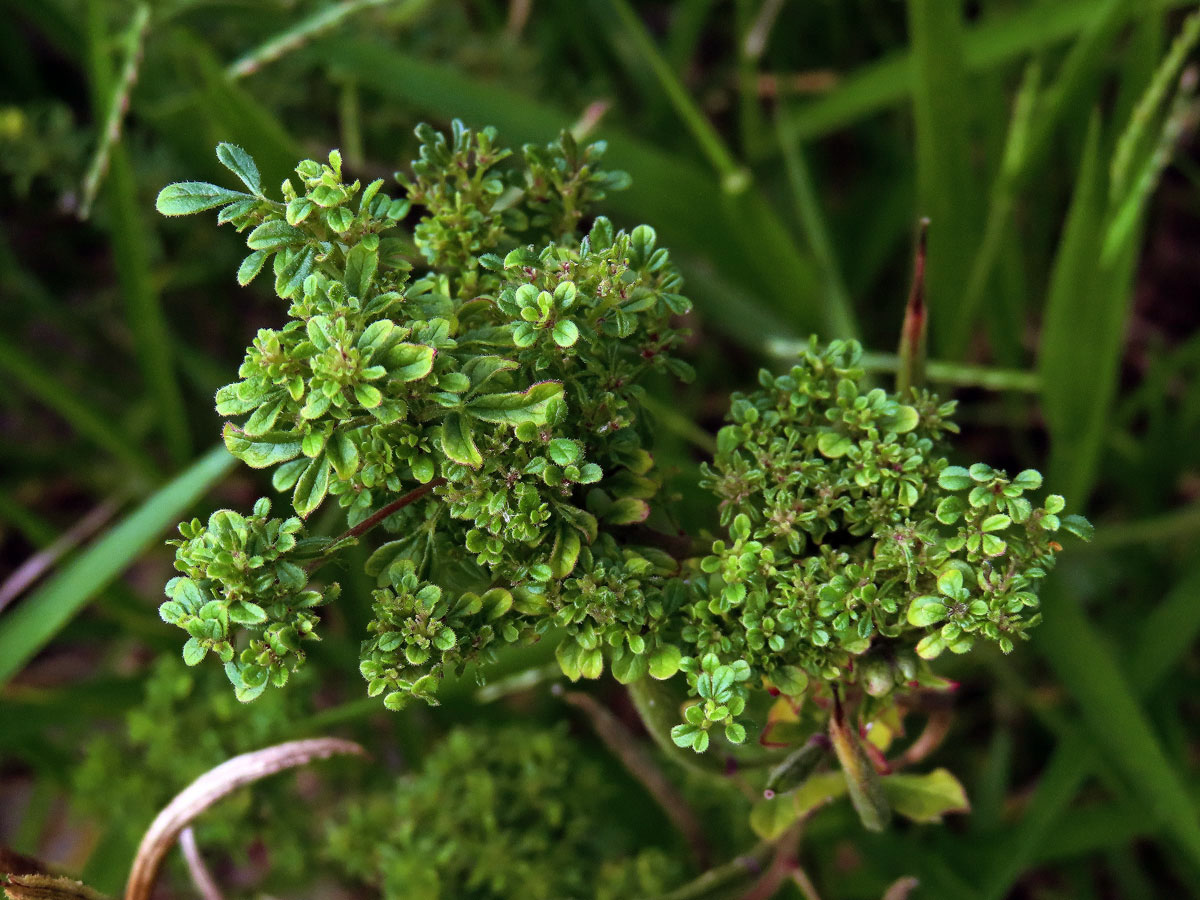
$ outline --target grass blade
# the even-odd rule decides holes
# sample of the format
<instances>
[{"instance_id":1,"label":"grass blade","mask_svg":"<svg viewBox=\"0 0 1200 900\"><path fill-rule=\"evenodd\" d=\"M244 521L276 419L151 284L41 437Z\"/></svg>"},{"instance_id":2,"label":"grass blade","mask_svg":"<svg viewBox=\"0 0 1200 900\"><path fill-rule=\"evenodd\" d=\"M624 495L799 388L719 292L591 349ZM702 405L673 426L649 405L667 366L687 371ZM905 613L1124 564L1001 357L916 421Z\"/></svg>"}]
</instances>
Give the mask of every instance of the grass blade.
<instances>
[{"instance_id":1,"label":"grass blade","mask_svg":"<svg viewBox=\"0 0 1200 900\"><path fill-rule=\"evenodd\" d=\"M963 354L967 335L962 323L970 324L969 310L954 309L968 276L967 267L978 245L977 180L972 169L967 72L964 62L961 5L957 0L908 0L908 18L912 57L919 216L931 219L926 277L926 299L933 324L933 335L942 355L958 358Z\"/></svg>"},{"instance_id":2,"label":"grass blade","mask_svg":"<svg viewBox=\"0 0 1200 900\"><path fill-rule=\"evenodd\" d=\"M987 21L966 31L963 42L963 62L968 73L987 70L1067 40L1094 23L1101 3L1096 0L1061 0L1028 7L1018 13ZM804 140L829 134L906 101L914 89L915 77L911 53L899 53L857 70L826 95L801 106L790 115L790 125L798 139ZM1141 5L1132 15L1139 17L1191 5L1195 0L1159 0Z\"/></svg>"},{"instance_id":3,"label":"grass blade","mask_svg":"<svg viewBox=\"0 0 1200 900\"><path fill-rule=\"evenodd\" d=\"M111 221L110 236L121 292L126 302L127 318L146 391L153 400L159 425L173 461L181 464L190 454L190 436L181 393L174 368L168 329L150 267L149 249L153 242L145 221L145 211L138 198L135 178L127 152L115 139L109 146L110 163L106 199ZM95 109L100 110L113 82L109 62L105 54L106 39L100 2L93 0L87 5L88 66Z\"/></svg>"},{"instance_id":4,"label":"grass blade","mask_svg":"<svg viewBox=\"0 0 1200 900\"><path fill-rule=\"evenodd\" d=\"M735 194L749 188L750 174L733 156L719 134L696 104L647 32L645 26L625 0L608 0L608 4L622 24L626 35L632 42L643 59L651 68L661 88L697 144L720 177L723 190Z\"/></svg>"},{"instance_id":5,"label":"grass blade","mask_svg":"<svg viewBox=\"0 0 1200 900\"><path fill-rule=\"evenodd\" d=\"M856 339L860 337L851 299L829 235L829 230L800 143L788 129L785 116L778 116L777 121L777 134L794 202L806 242L816 261L824 287L827 328L830 335L845 339Z\"/></svg>"},{"instance_id":6,"label":"grass blade","mask_svg":"<svg viewBox=\"0 0 1200 900\"><path fill-rule=\"evenodd\" d=\"M1065 589L1062 578L1050 585L1043 606L1045 618L1037 640L1047 662L1076 699L1095 744L1115 770L1121 773L1150 812L1168 826L1170 835L1200 872L1200 821L1185 782L1168 759L1133 686L1121 670L1115 655L1083 612L1078 599Z\"/></svg>"},{"instance_id":7,"label":"grass blade","mask_svg":"<svg viewBox=\"0 0 1200 900\"><path fill-rule=\"evenodd\" d=\"M1063 494L1081 507L1094 479L1100 448L1098 413L1108 406L1103 384L1111 379L1097 378L1098 371L1107 375L1115 362L1110 352L1107 359L1100 358L1101 345L1107 343L1098 326L1101 311L1123 301L1122 292L1098 282L1096 262L1099 255L1105 194L1100 160L1100 125L1097 117L1092 117L1071 204L1051 277L1039 351L1039 371L1043 385L1043 407L1052 437L1051 482L1064 485Z\"/></svg>"},{"instance_id":8,"label":"grass blade","mask_svg":"<svg viewBox=\"0 0 1200 900\"><path fill-rule=\"evenodd\" d=\"M988 900L997 900L1008 895L1021 873L1034 861L1098 761L1094 748L1083 731L1074 731L1061 741L1041 776L1037 792L1014 837L996 857L1001 861L984 880L984 897ZM1184 657L1200 635L1200 567L1184 577L1150 613L1141 626L1128 664L1129 682L1135 694L1141 698L1150 695Z\"/></svg>"},{"instance_id":9,"label":"grass blade","mask_svg":"<svg viewBox=\"0 0 1200 900\"><path fill-rule=\"evenodd\" d=\"M727 282L743 286L748 296L757 294L760 315L781 323L770 332L784 337L823 331L826 326L819 298L818 278L811 260L799 253L787 228L755 189L730 197L711 175L675 155L603 124L599 136L611 140L606 162L628 171L635 183L631 189L611 195L604 203L608 209L637 221L654 221L661 237L678 254L713 264ZM506 141L544 141L576 117L497 85L483 83L449 67L407 57L387 47L359 40L330 38L320 42L320 57L340 75L353 77L361 87L404 102L436 116L451 108L463 120L494 124ZM718 303L703 304L702 311L720 324L739 327Z\"/></svg>"},{"instance_id":10,"label":"grass blade","mask_svg":"<svg viewBox=\"0 0 1200 900\"><path fill-rule=\"evenodd\" d=\"M158 481L161 472L155 462L116 428L111 418L97 412L91 404L80 399L79 394L57 379L49 370L48 366L31 358L0 336L0 368L13 382L22 387L57 414L72 427L79 436L112 455L140 477L152 481Z\"/></svg>"},{"instance_id":11,"label":"grass blade","mask_svg":"<svg viewBox=\"0 0 1200 900\"><path fill-rule=\"evenodd\" d=\"M214 448L151 497L37 590L0 618L0 688L5 684L75 615L100 591L111 582L194 503L232 468L235 461L222 445Z\"/></svg>"},{"instance_id":12,"label":"grass blade","mask_svg":"<svg viewBox=\"0 0 1200 900\"><path fill-rule=\"evenodd\" d=\"M255 73L260 69L302 46L320 34L333 28L352 15L367 8L386 5L393 0L346 0L317 10L243 55L226 67L225 74L231 80L237 80ZM429 0L416 0L408 3L404 12L418 13L429 4Z\"/></svg>"}]
</instances>

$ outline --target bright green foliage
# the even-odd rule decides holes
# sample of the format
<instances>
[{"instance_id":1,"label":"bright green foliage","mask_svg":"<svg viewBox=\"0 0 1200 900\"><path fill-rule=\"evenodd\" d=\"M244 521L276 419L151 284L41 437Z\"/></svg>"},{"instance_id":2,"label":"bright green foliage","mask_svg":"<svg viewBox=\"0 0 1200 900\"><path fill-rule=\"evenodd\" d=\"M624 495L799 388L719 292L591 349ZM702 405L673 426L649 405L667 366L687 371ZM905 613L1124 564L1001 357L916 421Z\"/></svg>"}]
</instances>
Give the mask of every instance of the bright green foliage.
<instances>
[{"instance_id":1,"label":"bright green foliage","mask_svg":"<svg viewBox=\"0 0 1200 900\"><path fill-rule=\"evenodd\" d=\"M509 898L518 896L535 900L615 900L619 898L657 896L683 879L681 867L653 845L630 848L627 823L611 802L605 774L561 729L545 730L511 726L499 729L458 729L430 751L420 772L397 782L393 791L378 793L350 806L345 821L332 830L330 854L347 872L377 888L389 900L417 900Z\"/></svg>"},{"instance_id":2,"label":"bright green foliage","mask_svg":"<svg viewBox=\"0 0 1200 900\"><path fill-rule=\"evenodd\" d=\"M380 521L396 536L375 550L366 568L378 583L360 665L369 693L398 710L414 695L432 704L443 672L490 659L504 644L531 643L555 629L559 666L572 681L611 672L622 683L684 671L693 701L671 734L676 744L703 752L716 725L731 744L746 741L746 706L757 687L791 696L856 684L875 698L931 676L919 659L966 652L981 637L1009 652L1037 621L1037 586L1053 563L1057 532L1087 529L1053 494L1039 507L1024 495L1042 487L1039 473L950 468L944 452L954 407L919 389L899 396L866 385L857 342L812 343L789 374L762 373L759 392L735 396L713 465L702 470L729 531L698 564L630 540L660 493L638 383L654 370L689 378L691 369L669 355L678 338L668 318L688 311L679 276L649 225L618 232L601 216L582 240L573 232L585 205L628 179L596 168L603 146L579 150L567 135L545 148L527 147L522 168L489 129L475 133L456 122L449 138L421 125L421 149L400 199L342 178L340 155L299 164L279 203L266 199L254 161L238 148L221 144L217 154L251 194L195 183L169 186L158 199L167 214L223 206L219 218L251 232L239 279L246 283L272 258L277 294L291 303L284 327L259 331L234 383L217 392L217 411L242 419L225 427L226 447L252 467L274 467L275 489L290 492L295 517L271 520L264 500L249 520L227 511L185 527L163 617L190 632L184 658L194 665L211 649L223 660L240 698L250 700L304 661L299 641L316 637L314 607L337 595L308 589L308 571ZM303 523L332 495L345 510L350 531L333 541L302 539ZM419 217L409 245L400 223L415 209ZM235 653L236 627L250 631L249 645Z\"/></svg>"},{"instance_id":3,"label":"bright green foliage","mask_svg":"<svg viewBox=\"0 0 1200 900\"><path fill-rule=\"evenodd\" d=\"M569 631L561 656L570 675L599 675L603 640L639 658L622 669L632 676L645 672L658 643L641 635L664 611L654 592L678 566L659 551L630 549L604 533L644 521L659 487L640 410L641 379L657 370L688 378L691 369L669 355L678 338L667 319L690 309L668 255L648 225L624 233L600 216L582 240L573 231L588 203L627 183L627 176L598 168L603 144L579 150L568 134L546 147L526 147L524 167L514 166L489 129L475 134L456 122L450 140L424 125L412 176L397 176L407 195L395 200L373 184L345 183L336 150L325 164L305 160L282 188L283 202L266 199L254 161L241 149L222 143L217 155L251 193L199 183L172 184L159 195L159 211L174 215L222 206L218 219L250 233L238 280L247 284L271 260L277 294L290 303L286 325L259 331L234 382L217 392L217 411L240 419L225 426L226 447L253 468L274 468L274 487L290 493L295 516L286 520L218 515L206 530L187 525L177 564L189 577L172 583L163 617L189 630L188 661L212 649L222 657L240 697L250 699L304 660L297 641L314 636L316 594L306 593L305 569L290 558L307 551L311 570L340 544L304 541L301 523L334 496L352 527L421 484L434 488L428 499L397 510L384 525L401 536L371 558L380 586L361 668L372 692L397 709L411 692L430 701L444 666L477 659L499 641L532 640L558 623ZM412 208L421 211L413 239L421 257L412 259L400 225ZM235 660L231 627L263 631ZM410 281L415 264L432 268Z\"/></svg>"},{"instance_id":4,"label":"bright green foliage","mask_svg":"<svg viewBox=\"0 0 1200 900\"><path fill-rule=\"evenodd\" d=\"M963 654L980 638L996 642L1005 653L1039 621L1037 586L1053 563L1060 529L1087 536L1090 526L1078 516L1059 517L1064 499L1052 494L1038 507L1025 494L1041 488L1041 475L1029 469L1012 478L981 463L966 469L947 465L944 438L958 429L950 420L955 407L919 390L901 398L865 384L856 342L834 342L821 351L814 342L788 375L761 374L759 392L733 397L729 424L720 431L714 465L705 468L704 482L720 499L721 519L730 525L730 540L717 540L701 568L711 575L710 594L699 593L684 612L683 640L693 648L682 664L700 704L691 707L673 735L678 744L703 750L714 722L733 727L751 686L764 683L789 696L803 695L809 682L859 684L872 696L885 696L896 686L922 677L914 652L928 661L946 649Z\"/></svg>"},{"instance_id":5,"label":"bright green foliage","mask_svg":"<svg viewBox=\"0 0 1200 900\"><path fill-rule=\"evenodd\" d=\"M305 661L301 641L314 639L318 617L310 611L336 598L338 592L336 584L322 592L309 588L307 571L293 559L308 556L328 542L321 540L296 541L303 524L295 517L283 520L269 518L271 503L265 497L256 503L253 516L245 517L231 510L217 510L204 526L197 520L179 525L183 540L171 542L177 547L175 567L185 574L168 582L166 592L171 599L159 606L162 619L189 632L182 654L188 665L197 665L211 650L222 660L239 699L249 701L260 695L269 681L279 687L287 683L289 674ZM235 630L241 628L252 636L240 654L234 651Z\"/></svg>"}]
</instances>

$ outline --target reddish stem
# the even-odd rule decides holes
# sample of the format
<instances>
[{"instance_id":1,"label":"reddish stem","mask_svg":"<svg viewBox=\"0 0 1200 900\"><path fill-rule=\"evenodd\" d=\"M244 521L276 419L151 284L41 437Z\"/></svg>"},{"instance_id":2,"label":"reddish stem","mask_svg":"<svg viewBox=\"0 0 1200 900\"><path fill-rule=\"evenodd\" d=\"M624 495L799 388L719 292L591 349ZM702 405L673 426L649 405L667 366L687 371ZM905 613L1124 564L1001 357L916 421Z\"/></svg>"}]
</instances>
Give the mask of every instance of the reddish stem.
<instances>
[{"instance_id":1,"label":"reddish stem","mask_svg":"<svg viewBox=\"0 0 1200 900\"><path fill-rule=\"evenodd\" d=\"M387 504L368 517L333 540L330 546L337 546L345 541L358 538L378 525L384 520L399 510L423 497L446 482L446 478L438 477ZM324 562L326 558L322 557L309 563L305 568L310 572Z\"/></svg>"}]
</instances>

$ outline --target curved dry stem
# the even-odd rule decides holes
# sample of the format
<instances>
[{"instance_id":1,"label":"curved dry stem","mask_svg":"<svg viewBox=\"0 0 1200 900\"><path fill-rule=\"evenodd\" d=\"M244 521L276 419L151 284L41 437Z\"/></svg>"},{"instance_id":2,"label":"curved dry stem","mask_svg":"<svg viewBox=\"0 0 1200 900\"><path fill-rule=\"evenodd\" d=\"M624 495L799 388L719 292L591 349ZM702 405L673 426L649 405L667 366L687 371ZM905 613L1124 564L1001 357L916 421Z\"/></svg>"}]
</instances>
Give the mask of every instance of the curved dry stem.
<instances>
[{"instance_id":1,"label":"curved dry stem","mask_svg":"<svg viewBox=\"0 0 1200 900\"><path fill-rule=\"evenodd\" d=\"M125 900L147 900L151 895L164 857L186 827L205 810L235 790L278 772L337 755L366 755L366 751L357 743L335 738L315 738L288 742L237 756L202 775L175 797L155 818L143 838L134 860L125 893Z\"/></svg>"},{"instance_id":2,"label":"curved dry stem","mask_svg":"<svg viewBox=\"0 0 1200 900\"><path fill-rule=\"evenodd\" d=\"M935 709L930 714L925 727L919 736L903 753L890 763L891 770L896 771L922 761L933 753L941 744L949 732L954 715L950 709Z\"/></svg>"},{"instance_id":3,"label":"curved dry stem","mask_svg":"<svg viewBox=\"0 0 1200 900\"><path fill-rule=\"evenodd\" d=\"M204 861L197 842L193 828L189 825L180 833L179 844L195 887L204 900L225 900L215 880Z\"/></svg>"}]
</instances>

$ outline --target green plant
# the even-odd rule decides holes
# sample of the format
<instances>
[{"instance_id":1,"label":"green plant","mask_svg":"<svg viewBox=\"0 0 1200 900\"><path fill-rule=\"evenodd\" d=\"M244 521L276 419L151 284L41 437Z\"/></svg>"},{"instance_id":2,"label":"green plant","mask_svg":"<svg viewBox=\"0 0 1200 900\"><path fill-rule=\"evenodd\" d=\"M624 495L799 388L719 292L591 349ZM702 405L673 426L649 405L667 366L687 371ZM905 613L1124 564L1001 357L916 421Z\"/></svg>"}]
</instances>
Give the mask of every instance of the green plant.
<instances>
[{"instance_id":1,"label":"green plant","mask_svg":"<svg viewBox=\"0 0 1200 900\"><path fill-rule=\"evenodd\" d=\"M157 208L169 216L220 207L219 220L249 234L238 280L245 285L269 265L290 320L280 329L260 329L234 383L217 392L217 411L242 418L225 426L226 447L251 467L272 469L275 490L290 491L294 516L275 519L265 498L248 518L226 509L183 526L162 617L189 632L183 655L192 666L214 652L243 701L286 683L318 632L319 608L338 597L337 585L313 586L321 566L378 527L384 533L365 565L377 585L359 665L370 695L399 710L414 696L433 704L445 673L495 659L505 645L554 641L560 670L572 680L611 674L632 687L645 711L651 684L682 673L688 697L669 734L674 744L703 753L717 725L730 753L757 724L767 745L793 745L803 703L808 732L826 730L846 778L813 782L821 748L802 741L769 793L847 789L866 827L883 828L893 807L922 821L965 803L951 775L889 776L877 745L860 741L859 726L897 720L917 688L944 686L928 665L944 651L963 654L983 639L1009 653L1039 620L1037 592L1067 531L1087 538L1091 527L1053 493L1038 501L1041 474L949 465L954 406L917 386L890 393L869 383L856 341L809 342L788 374L761 373L758 391L735 395L712 462L701 471L730 536L713 541L708 556L679 534L651 452L653 428L642 405L644 379L657 371L687 379L691 368L671 354L682 336L670 319L689 310L677 271L649 225L621 232L600 216L579 236L588 205L629 180L599 167L603 144L580 149L567 132L547 147L526 146L519 160L497 145L494 129L475 132L456 122L448 137L422 125L420 154L397 197L343 178L340 154L301 163L278 201L267 198L253 160L236 146L220 145L217 156L249 193L191 181L160 192ZM344 510L348 530L333 538L312 534L305 522L329 500ZM810 807L773 801L755 826L772 837Z\"/></svg>"}]
</instances>

